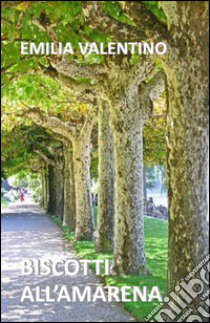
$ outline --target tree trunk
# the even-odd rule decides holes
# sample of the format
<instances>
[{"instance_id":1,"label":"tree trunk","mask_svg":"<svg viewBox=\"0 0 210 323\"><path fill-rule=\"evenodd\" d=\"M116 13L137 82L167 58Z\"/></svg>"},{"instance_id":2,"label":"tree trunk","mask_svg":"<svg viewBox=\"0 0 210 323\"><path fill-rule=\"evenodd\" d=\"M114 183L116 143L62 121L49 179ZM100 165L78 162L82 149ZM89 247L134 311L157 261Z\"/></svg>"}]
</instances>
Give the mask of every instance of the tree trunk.
<instances>
[{"instance_id":1,"label":"tree trunk","mask_svg":"<svg viewBox=\"0 0 210 323\"><path fill-rule=\"evenodd\" d=\"M48 179L49 185L49 196L48 209L48 213L52 215L55 215L56 213L56 191L54 178L55 174L55 167L51 165L49 165Z\"/></svg>"},{"instance_id":2,"label":"tree trunk","mask_svg":"<svg viewBox=\"0 0 210 323\"><path fill-rule=\"evenodd\" d=\"M41 184L42 182L41 186L41 190L42 192L41 196L42 194L41 199L41 203L40 203L43 208L45 207L45 180L44 173L44 169L42 169L41 176Z\"/></svg>"},{"instance_id":3,"label":"tree trunk","mask_svg":"<svg viewBox=\"0 0 210 323\"><path fill-rule=\"evenodd\" d=\"M171 28L176 48L173 47L165 65L165 69L168 77L169 107L167 123L168 133L168 174L169 208L170 217L169 224L169 261L168 284L169 291L173 290L205 257L209 252L208 243L209 239L207 218L208 210L207 185L208 171L209 133L209 98L208 81L209 77L208 46L208 2L196 2L186 1L175 4L172 12L166 1L164 5L173 28Z\"/></svg>"},{"instance_id":4,"label":"tree trunk","mask_svg":"<svg viewBox=\"0 0 210 323\"><path fill-rule=\"evenodd\" d=\"M114 157L113 136L110 127L109 122L110 117L109 104L104 101L101 104L99 111L99 199L98 222L96 248L98 252L108 253L113 251L114 231Z\"/></svg>"},{"instance_id":5,"label":"tree trunk","mask_svg":"<svg viewBox=\"0 0 210 323\"><path fill-rule=\"evenodd\" d=\"M47 168L46 166L43 170L42 177L42 182L43 198L43 205L44 209L47 209L48 205L48 179L47 172Z\"/></svg>"},{"instance_id":6,"label":"tree trunk","mask_svg":"<svg viewBox=\"0 0 210 323\"><path fill-rule=\"evenodd\" d=\"M207 193L209 136L208 115L207 101L203 95L206 81L201 70L196 73L200 75L200 80L190 83L186 82L186 79L190 80L192 76L190 71L190 67L185 70L181 67L173 71L173 76L169 74L169 96L170 98L168 120L168 170L169 212L170 216L169 225L169 290L172 290L183 278L187 276L208 253L208 225L207 221L208 209L208 197Z\"/></svg>"},{"instance_id":7,"label":"tree trunk","mask_svg":"<svg viewBox=\"0 0 210 323\"><path fill-rule=\"evenodd\" d=\"M56 215L57 215L62 219L63 219L64 211L64 166L63 157L61 157L56 160L55 173L55 178L54 176L55 181L54 186L55 184L56 196Z\"/></svg>"},{"instance_id":8,"label":"tree trunk","mask_svg":"<svg viewBox=\"0 0 210 323\"><path fill-rule=\"evenodd\" d=\"M116 212L114 265L113 272L120 275L135 274L139 274L143 275L148 274L145 252L144 219L144 200L143 177L143 128L145 120L141 114L141 110L137 98L137 93L132 93L132 97L135 96L136 104L131 104L128 106L111 108L111 115L114 133L115 157L115 174L116 180L115 184L116 190ZM130 100L127 98L127 102Z\"/></svg>"},{"instance_id":9,"label":"tree trunk","mask_svg":"<svg viewBox=\"0 0 210 323\"><path fill-rule=\"evenodd\" d=\"M69 227L72 232L76 231L75 230L76 224L76 200L75 189L74 170L72 144L69 142L64 144L64 155L65 161L64 182L64 213L63 224Z\"/></svg>"},{"instance_id":10,"label":"tree trunk","mask_svg":"<svg viewBox=\"0 0 210 323\"><path fill-rule=\"evenodd\" d=\"M74 169L75 173L76 202L76 212L77 216L76 225L76 240L92 240L93 236L94 226L94 221L92 205L91 189L90 172L90 141L89 136L81 136L83 137L76 138L73 142Z\"/></svg>"},{"instance_id":11,"label":"tree trunk","mask_svg":"<svg viewBox=\"0 0 210 323\"><path fill-rule=\"evenodd\" d=\"M46 211L48 209L49 199L49 180L48 171L48 167L46 167L45 172L45 186L46 184L45 190L46 188L45 193L45 198L46 202L45 207Z\"/></svg>"},{"instance_id":12,"label":"tree trunk","mask_svg":"<svg viewBox=\"0 0 210 323\"><path fill-rule=\"evenodd\" d=\"M64 190L63 169L63 165L61 161L56 156L55 162L55 166L49 165L49 177L48 175L49 181L49 206L48 211L50 214L59 216L62 220L63 216L64 202Z\"/></svg>"}]
</instances>

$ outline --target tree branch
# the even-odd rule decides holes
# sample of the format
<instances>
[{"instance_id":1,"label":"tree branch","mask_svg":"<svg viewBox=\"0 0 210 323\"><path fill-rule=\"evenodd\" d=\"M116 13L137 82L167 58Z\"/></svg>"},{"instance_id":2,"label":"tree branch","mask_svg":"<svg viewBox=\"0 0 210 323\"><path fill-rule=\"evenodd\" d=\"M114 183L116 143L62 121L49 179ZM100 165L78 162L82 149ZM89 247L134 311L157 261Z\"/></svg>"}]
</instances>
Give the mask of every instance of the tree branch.
<instances>
[{"instance_id":1,"label":"tree branch","mask_svg":"<svg viewBox=\"0 0 210 323\"><path fill-rule=\"evenodd\" d=\"M36 149L35 151L44 161L47 165L50 165L55 166L55 164L54 160L50 158L40 150Z\"/></svg>"},{"instance_id":2,"label":"tree branch","mask_svg":"<svg viewBox=\"0 0 210 323\"><path fill-rule=\"evenodd\" d=\"M39 167L36 166L36 168L34 165L30 164L29 167L30 170L35 173L39 173L42 167L42 165Z\"/></svg>"},{"instance_id":3,"label":"tree branch","mask_svg":"<svg viewBox=\"0 0 210 323\"><path fill-rule=\"evenodd\" d=\"M109 36L111 39L120 41L131 42L138 42L145 39L146 34L142 31L140 31L135 27L128 24L119 22L104 12L101 5L101 1L83 1L83 5L86 21L89 25L91 27Z\"/></svg>"},{"instance_id":4,"label":"tree branch","mask_svg":"<svg viewBox=\"0 0 210 323\"><path fill-rule=\"evenodd\" d=\"M64 57L61 62L56 63L52 62L53 67L60 73L74 79L84 78L89 79L97 80L97 81L104 75L103 66L89 65L80 64L75 62L68 63L67 58L68 57Z\"/></svg>"},{"instance_id":5,"label":"tree branch","mask_svg":"<svg viewBox=\"0 0 210 323\"><path fill-rule=\"evenodd\" d=\"M146 35L147 40L150 39L154 41L166 41L171 42L172 40L168 31L168 30L167 26L160 22L147 8L145 4L141 1L119 1L123 10L132 20L139 29L144 31Z\"/></svg>"},{"instance_id":6,"label":"tree branch","mask_svg":"<svg viewBox=\"0 0 210 323\"><path fill-rule=\"evenodd\" d=\"M59 43L59 39L58 37L51 26L43 25L41 22L41 21L34 17L32 17L32 23L41 30L47 33L47 34L50 38L55 44L56 47L57 45L58 41Z\"/></svg>"},{"instance_id":7,"label":"tree branch","mask_svg":"<svg viewBox=\"0 0 210 323\"><path fill-rule=\"evenodd\" d=\"M154 108L154 101L160 98L161 95L165 89L165 75L163 71L159 71L153 78L150 83L142 83L139 87L139 101L140 105L141 113L144 118L146 122L152 115Z\"/></svg>"},{"instance_id":8,"label":"tree branch","mask_svg":"<svg viewBox=\"0 0 210 323\"><path fill-rule=\"evenodd\" d=\"M12 64L14 63L11 64L7 66L1 67L1 73L5 73L7 71L12 67L16 65L17 64Z\"/></svg>"},{"instance_id":9,"label":"tree branch","mask_svg":"<svg viewBox=\"0 0 210 323\"><path fill-rule=\"evenodd\" d=\"M73 128L59 119L55 117L51 116L45 116L41 113L39 108L32 108L28 107L28 109L24 111L24 115L29 118L36 124L46 129L50 130L54 133L58 134L67 138L71 141L74 135L75 128Z\"/></svg>"},{"instance_id":10,"label":"tree branch","mask_svg":"<svg viewBox=\"0 0 210 323\"><path fill-rule=\"evenodd\" d=\"M166 88L166 76L163 70L162 70L156 74L151 81L151 82L147 84L148 89L150 97L151 100L154 101L160 98L160 97L165 90Z\"/></svg>"},{"instance_id":11,"label":"tree branch","mask_svg":"<svg viewBox=\"0 0 210 323\"><path fill-rule=\"evenodd\" d=\"M1 41L4 42L14 42L12 43L17 42L28 42L31 40L24 38L16 38L11 41L8 37L1 37Z\"/></svg>"},{"instance_id":12,"label":"tree branch","mask_svg":"<svg viewBox=\"0 0 210 323\"><path fill-rule=\"evenodd\" d=\"M133 86L141 84L145 79L147 77L150 75L151 75L155 68L155 63L145 56L146 57L141 57L137 63L138 64L136 64L130 68L130 70L128 74L129 87L133 87Z\"/></svg>"},{"instance_id":13,"label":"tree branch","mask_svg":"<svg viewBox=\"0 0 210 323\"><path fill-rule=\"evenodd\" d=\"M41 64L39 64L41 70L44 75L48 76L53 79L57 81L63 86L64 86L69 90L75 95L81 95L82 92L87 90L91 91L95 88L92 85L84 83L80 83L70 77L58 72L58 70L50 64L49 67L46 67Z\"/></svg>"},{"instance_id":14,"label":"tree branch","mask_svg":"<svg viewBox=\"0 0 210 323\"><path fill-rule=\"evenodd\" d=\"M83 126L80 132L80 136L84 136L88 138L91 135L93 127L96 121L97 117L97 105L95 101L95 106L93 107L92 108L87 116L87 117Z\"/></svg>"}]
</instances>

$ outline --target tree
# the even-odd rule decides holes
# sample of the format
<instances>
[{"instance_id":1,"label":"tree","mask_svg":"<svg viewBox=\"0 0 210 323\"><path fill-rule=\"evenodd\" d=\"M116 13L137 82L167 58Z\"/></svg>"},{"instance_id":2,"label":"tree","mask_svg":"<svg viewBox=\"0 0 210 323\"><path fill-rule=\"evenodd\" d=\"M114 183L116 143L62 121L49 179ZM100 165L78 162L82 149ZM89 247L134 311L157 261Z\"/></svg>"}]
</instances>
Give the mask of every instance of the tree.
<instances>
[{"instance_id":1,"label":"tree","mask_svg":"<svg viewBox=\"0 0 210 323\"><path fill-rule=\"evenodd\" d=\"M169 47L168 54L164 60L164 65L168 80L169 109L168 114L168 156L170 220L169 267L169 290L173 289L204 257L208 252L208 239L206 214L208 209L207 200L207 176L208 148L209 144L208 137L209 130L208 113L208 45L208 2L160 1L166 15L165 21L160 21L155 13L145 2L119 1L122 9L136 26L136 30L145 31L146 38L155 40L159 39L166 40ZM118 28L110 30L102 24L104 13L101 9L101 2L86 2L87 7L86 16L92 27L98 28L115 39L127 39L128 31L126 27L118 32ZM95 12L100 12L100 19L96 19ZM190 229L190 235L185 235ZM109 22L113 19L109 17ZM190 264L187 268L186 263ZM157 3L155 10L159 4Z\"/></svg>"},{"instance_id":2,"label":"tree","mask_svg":"<svg viewBox=\"0 0 210 323\"><path fill-rule=\"evenodd\" d=\"M49 177L50 181L48 181L48 168L51 167L53 169L57 168L55 154L52 155L53 147L57 147L57 152L62 148L62 144L53 138L51 134L45 132L42 128L21 125L13 127L12 133L10 132L9 123L9 119L7 125L4 121L4 129L2 135L2 148L3 152L2 159L2 166L5 172L8 176L13 175L19 172L23 173L34 172L41 175L42 183L42 204L45 208L50 210L52 214L57 214L63 217L62 209L63 205L62 196L62 175L59 179L56 184L52 181L53 176ZM53 201L49 209L49 201Z\"/></svg>"},{"instance_id":3,"label":"tree","mask_svg":"<svg viewBox=\"0 0 210 323\"><path fill-rule=\"evenodd\" d=\"M153 87L162 87L162 92L164 87L164 80L158 75L152 84L144 84L145 79L151 72L151 65L146 61L139 64L138 69L132 68L123 59L122 64L114 65L112 70L107 88L107 93L111 102L111 119L114 137L115 149L116 204L115 250L114 252L115 260L114 271L121 274L127 274L131 273L140 274L148 274L146 262L144 239L144 200L143 177L144 168L143 157L143 129L146 122L151 115L153 106L151 97L154 89Z\"/></svg>"},{"instance_id":4,"label":"tree","mask_svg":"<svg viewBox=\"0 0 210 323\"><path fill-rule=\"evenodd\" d=\"M30 75L20 79L11 86L4 88L5 98L14 104L13 110L14 115L19 115L32 120L38 125L46 129L50 130L65 142L68 141L72 143L73 151L74 172L76 192L77 212L76 238L80 240L88 240L92 238L94 225L93 222L90 175L90 141L93 126L96 120L96 113L94 109L90 109L90 104L77 102L73 99L68 99L69 93L61 88L59 84L51 78L44 76L35 76ZM38 104L38 100L41 108L34 109L28 109L27 104ZM42 87L42 91L34 95L34 85L38 88ZM50 111L50 116L44 115L46 110ZM15 107L19 104L19 108ZM56 162L56 166L60 165ZM48 95L51 91L51 96ZM69 187L69 192L72 190ZM57 167L57 173L59 169Z\"/></svg>"},{"instance_id":5,"label":"tree","mask_svg":"<svg viewBox=\"0 0 210 323\"><path fill-rule=\"evenodd\" d=\"M97 236L96 247L97 251L103 253L112 252L114 245L114 238L115 216L115 208L114 199L115 195L114 190L114 152L113 135L110 126L110 112L109 101L101 100L99 104L98 120L99 126L98 134L99 148L99 196L98 219Z\"/></svg>"},{"instance_id":6,"label":"tree","mask_svg":"<svg viewBox=\"0 0 210 323\"><path fill-rule=\"evenodd\" d=\"M64 219L63 224L68 226L69 227L71 231L75 232L76 226L76 197L75 186L74 169L73 154L73 150L72 143L68 140L61 138L62 142L63 140L64 150L65 165L64 172L64 186L65 184L64 192L65 196L64 201Z\"/></svg>"},{"instance_id":7,"label":"tree","mask_svg":"<svg viewBox=\"0 0 210 323\"><path fill-rule=\"evenodd\" d=\"M50 117L42 115L38 108L34 109L25 110L25 115L33 120L38 125L50 130L72 142L73 148L73 156L75 175L76 199L76 210L77 214L76 223L76 238L79 240L88 240L92 238L93 230L94 226L93 221L92 204L90 182L90 142L92 129L95 121L95 111L90 111L90 113L84 124L73 128L55 117L50 116Z\"/></svg>"},{"instance_id":8,"label":"tree","mask_svg":"<svg viewBox=\"0 0 210 323\"><path fill-rule=\"evenodd\" d=\"M208 89L209 70L208 53L208 1L194 2L182 2L169 3L161 2L167 15L170 28L170 33L174 43L166 60L165 67L168 79L168 95L169 93L167 130L168 144L168 178L170 218L169 227L169 292L208 254L208 244L209 238L207 218L208 210L207 185L208 175L209 120Z\"/></svg>"},{"instance_id":9,"label":"tree","mask_svg":"<svg viewBox=\"0 0 210 323\"><path fill-rule=\"evenodd\" d=\"M160 1L167 18L167 23L162 32L163 24L156 19L156 28L147 23L147 34L154 39L157 32L168 40L169 50L164 62L165 69L168 80L168 94L169 98L168 113L168 180L170 213L169 230L169 292L208 254L208 243L209 237L207 227L207 216L208 211L207 194L207 171L209 142L208 137L209 132L208 109L208 81L209 77L208 47L208 1L194 2ZM145 4L132 2L121 2L124 10L139 29L143 24L145 16L142 10ZM149 21L154 22L154 14Z\"/></svg>"}]
</instances>

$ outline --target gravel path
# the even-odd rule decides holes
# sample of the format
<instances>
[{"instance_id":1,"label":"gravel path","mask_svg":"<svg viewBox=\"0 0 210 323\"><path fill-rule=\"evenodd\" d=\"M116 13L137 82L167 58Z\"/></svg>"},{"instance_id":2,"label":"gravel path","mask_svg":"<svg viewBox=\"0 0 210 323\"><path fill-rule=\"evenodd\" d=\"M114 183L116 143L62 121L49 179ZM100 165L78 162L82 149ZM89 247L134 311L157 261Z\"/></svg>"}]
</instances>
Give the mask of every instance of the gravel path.
<instances>
[{"instance_id":1,"label":"gravel path","mask_svg":"<svg viewBox=\"0 0 210 323\"><path fill-rule=\"evenodd\" d=\"M59 277L52 276L48 277L40 277L32 276L30 277L22 276L21 272L22 262L23 259L58 258L62 256L62 258L75 258L68 243L62 236L62 232L53 221L49 218L35 205L20 204L16 203L9 206L4 212L2 218L2 322L126 322L135 321L117 304L113 304L100 302L94 303L69 303L65 302L57 303L38 303L34 304L28 301L24 303L19 302L25 286L36 286L38 285L42 287L60 285L77 286L85 286L89 285L95 287L99 285L98 278L91 273L87 278L80 274L73 278L65 276Z\"/></svg>"}]
</instances>

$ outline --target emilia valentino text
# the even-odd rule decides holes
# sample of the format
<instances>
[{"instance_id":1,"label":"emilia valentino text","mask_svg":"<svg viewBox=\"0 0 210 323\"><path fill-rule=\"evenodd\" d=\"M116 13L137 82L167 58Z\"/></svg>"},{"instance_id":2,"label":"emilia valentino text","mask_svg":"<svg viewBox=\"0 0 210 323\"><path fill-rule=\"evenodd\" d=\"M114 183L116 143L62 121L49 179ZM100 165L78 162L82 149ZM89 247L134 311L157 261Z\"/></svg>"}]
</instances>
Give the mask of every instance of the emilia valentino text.
<instances>
[{"instance_id":1,"label":"emilia valentino text","mask_svg":"<svg viewBox=\"0 0 210 323\"><path fill-rule=\"evenodd\" d=\"M73 55L79 51L82 55L87 56L94 54L97 55L128 55L129 53L133 55L165 55L167 52L167 44L163 42L154 43L154 42L147 43L145 42L137 42L117 43L113 42L107 43L78 43L77 49L75 49L71 42L65 44L61 43L40 42L42 43L28 42L21 42L21 55L65 55L69 54Z\"/></svg>"}]
</instances>

